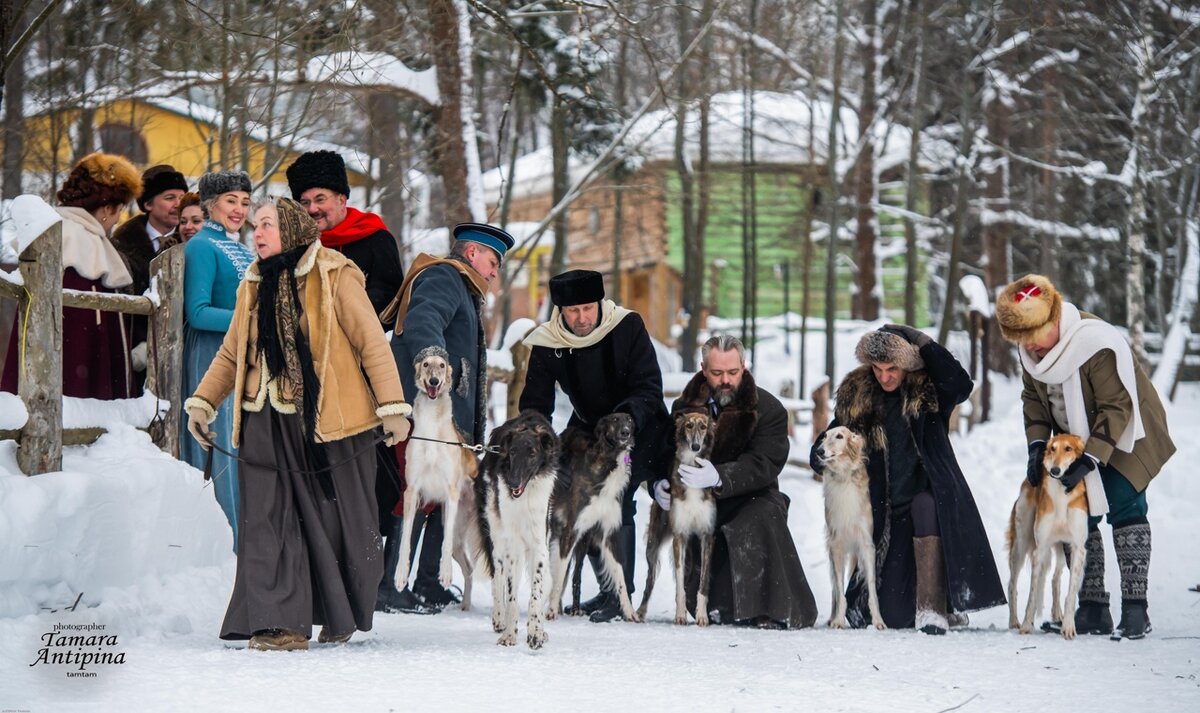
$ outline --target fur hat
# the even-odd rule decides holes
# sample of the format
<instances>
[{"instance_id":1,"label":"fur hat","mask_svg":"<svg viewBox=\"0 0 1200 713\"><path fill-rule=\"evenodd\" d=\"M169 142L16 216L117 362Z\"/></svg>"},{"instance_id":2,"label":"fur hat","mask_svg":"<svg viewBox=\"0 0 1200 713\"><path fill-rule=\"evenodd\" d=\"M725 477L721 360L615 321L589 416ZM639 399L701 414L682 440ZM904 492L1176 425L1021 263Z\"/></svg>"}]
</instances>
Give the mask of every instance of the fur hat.
<instances>
[{"instance_id":1,"label":"fur hat","mask_svg":"<svg viewBox=\"0 0 1200 713\"><path fill-rule=\"evenodd\" d=\"M248 193L252 192L252 184L249 176L245 171L237 170L209 172L201 176L197 188L202 202L206 202L225 193L240 191Z\"/></svg>"},{"instance_id":2,"label":"fur hat","mask_svg":"<svg viewBox=\"0 0 1200 713\"><path fill-rule=\"evenodd\" d=\"M552 303L560 308L603 301L605 294L602 273L589 270L571 270L555 276L549 280L549 290Z\"/></svg>"},{"instance_id":3,"label":"fur hat","mask_svg":"<svg viewBox=\"0 0 1200 713\"><path fill-rule=\"evenodd\" d=\"M173 166L165 164L159 164L146 169L142 174L143 190L137 201L139 208L146 213L146 203L155 197L169 190L180 190L186 193L188 189L187 181L181 172L175 170Z\"/></svg>"},{"instance_id":4,"label":"fur hat","mask_svg":"<svg viewBox=\"0 0 1200 713\"><path fill-rule=\"evenodd\" d=\"M79 207L91 212L105 205L125 204L139 196L143 190L142 178L132 163L122 156L97 152L83 157L75 166L57 193L58 203L65 207Z\"/></svg>"},{"instance_id":5,"label":"fur hat","mask_svg":"<svg viewBox=\"0 0 1200 713\"><path fill-rule=\"evenodd\" d=\"M892 364L907 372L925 369L925 365L917 347L896 333L880 330L865 333L856 347L855 354L860 364L887 363Z\"/></svg>"},{"instance_id":6,"label":"fur hat","mask_svg":"<svg viewBox=\"0 0 1200 713\"><path fill-rule=\"evenodd\" d=\"M998 296L996 306L996 315L1003 337L1008 341L1023 344L1038 340L1060 320L1062 309L1062 297L1049 279L1041 275L1029 274L1010 283Z\"/></svg>"},{"instance_id":7,"label":"fur hat","mask_svg":"<svg viewBox=\"0 0 1200 713\"><path fill-rule=\"evenodd\" d=\"M326 150L304 152L286 170L286 177L294 200L299 201L304 192L313 188L325 188L349 198L350 190L344 160L338 153Z\"/></svg>"}]
</instances>

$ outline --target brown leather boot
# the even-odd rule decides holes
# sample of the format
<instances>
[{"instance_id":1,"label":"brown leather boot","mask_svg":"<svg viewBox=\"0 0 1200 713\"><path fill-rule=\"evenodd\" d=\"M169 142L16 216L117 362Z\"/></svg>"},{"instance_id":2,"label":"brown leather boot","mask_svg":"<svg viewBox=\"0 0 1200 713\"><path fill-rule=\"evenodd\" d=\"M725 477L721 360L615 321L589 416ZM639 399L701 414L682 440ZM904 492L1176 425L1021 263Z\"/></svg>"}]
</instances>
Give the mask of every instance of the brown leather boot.
<instances>
[{"instance_id":1,"label":"brown leather boot","mask_svg":"<svg viewBox=\"0 0 1200 713\"><path fill-rule=\"evenodd\" d=\"M944 559L940 537L935 536L913 538L917 572L917 585L915 627L924 633L932 635L944 635L949 627L947 615L947 592Z\"/></svg>"},{"instance_id":2,"label":"brown leather boot","mask_svg":"<svg viewBox=\"0 0 1200 713\"><path fill-rule=\"evenodd\" d=\"M264 651L276 651L309 650L309 639L302 633L283 630L266 630L252 636L248 644L249 648Z\"/></svg>"},{"instance_id":3,"label":"brown leather boot","mask_svg":"<svg viewBox=\"0 0 1200 713\"><path fill-rule=\"evenodd\" d=\"M347 633L343 635L333 635L327 626L323 626L318 635L318 642L324 644L332 643L335 644L346 643L353 635L353 631Z\"/></svg>"}]
</instances>

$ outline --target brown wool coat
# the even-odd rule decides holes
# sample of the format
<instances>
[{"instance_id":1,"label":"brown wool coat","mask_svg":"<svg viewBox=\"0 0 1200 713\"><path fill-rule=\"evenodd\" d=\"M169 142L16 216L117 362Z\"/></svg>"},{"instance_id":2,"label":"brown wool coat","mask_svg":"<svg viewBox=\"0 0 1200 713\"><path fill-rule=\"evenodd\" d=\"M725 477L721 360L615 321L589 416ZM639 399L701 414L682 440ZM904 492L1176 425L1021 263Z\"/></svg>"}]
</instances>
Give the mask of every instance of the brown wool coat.
<instances>
[{"instance_id":1,"label":"brown wool coat","mask_svg":"<svg viewBox=\"0 0 1200 713\"><path fill-rule=\"evenodd\" d=\"M1104 350L1095 354L1080 367L1084 404L1090 420L1090 436L1085 447L1085 451L1116 469L1141 493L1176 450L1167 427L1165 410L1155 387L1135 358L1139 413L1142 420L1145 436L1134 444L1133 452L1127 453L1115 448L1116 443L1132 415L1132 398L1123 387L1117 372L1116 357L1110 350ZM1046 385L1032 378L1024 369L1022 394L1025 429L1028 442L1047 439L1056 432ZM1097 319L1094 315L1081 312L1083 319Z\"/></svg>"},{"instance_id":2,"label":"brown wool coat","mask_svg":"<svg viewBox=\"0 0 1200 713\"><path fill-rule=\"evenodd\" d=\"M378 319L365 290L365 278L359 269L343 255L313 242L295 269L303 303L302 327L308 339L320 388L316 426L318 439L327 443L363 432L380 425L380 416L408 411L396 366ZM277 389L276 381L264 385L257 355L252 348L257 337L257 298L260 279L257 262L248 267L246 278L239 286L233 320L214 361L185 407L196 405L212 412L231 392L242 407L234 410L233 445L238 445L243 410L260 412L268 398L275 409L288 414L296 410Z\"/></svg>"}]
</instances>

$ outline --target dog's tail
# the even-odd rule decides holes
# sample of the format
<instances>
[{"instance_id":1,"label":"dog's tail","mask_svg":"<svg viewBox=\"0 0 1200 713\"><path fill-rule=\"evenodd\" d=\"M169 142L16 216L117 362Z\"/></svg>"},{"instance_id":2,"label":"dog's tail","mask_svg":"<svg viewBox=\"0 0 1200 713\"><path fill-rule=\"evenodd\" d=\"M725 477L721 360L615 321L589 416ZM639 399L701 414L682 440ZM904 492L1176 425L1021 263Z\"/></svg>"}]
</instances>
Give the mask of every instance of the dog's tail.
<instances>
[{"instance_id":1,"label":"dog's tail","mask_svg":"<svg viewBox=\"0 0 1200 713\"><path fill-rule=\"evenodd\" d=\"M475 563L475 572L490 580L494 575L494 563L493 556L494 544L491 536L486 514L488 490L487 479L481 475L474 480L474 489L473 526L468 527L466 539L475 538L474 555L470 546L465 550Z\"/></svg>"},{"instance_id":2,"label":"dog's tail","mask_svg":"<svg viewBox=\"0 0 1200 713\"><path fill-rule=\"evenodd\" d=\"M1009 552L1013 549L1016 539L1016 520L1015 522L1017 508L1015 504L1010 513L1006 534L1006 545Z\"/></svg>"}]
</instances>

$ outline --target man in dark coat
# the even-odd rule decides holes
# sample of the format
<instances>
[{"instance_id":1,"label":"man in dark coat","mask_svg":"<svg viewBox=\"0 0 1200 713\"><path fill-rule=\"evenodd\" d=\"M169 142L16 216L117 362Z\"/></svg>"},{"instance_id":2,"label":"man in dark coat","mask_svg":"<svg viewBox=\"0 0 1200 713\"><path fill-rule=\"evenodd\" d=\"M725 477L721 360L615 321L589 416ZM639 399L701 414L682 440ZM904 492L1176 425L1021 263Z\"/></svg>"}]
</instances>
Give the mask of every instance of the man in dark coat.
<instances>
[{"instance_id":1,"label":"man in dark coat","mask_svg":"<svg viewBox=\"0 0 1200 713\"><path fill-rule=\"evenodd\" d=\"M180 219L180 201L188 189L186 178L171 165L161 164L146 169L142 174L143 191L136 201L142 213L123 223L114 230L111 240L126 263L133 281L129 289L130 293L140 295L148 289L150 264L162 248L162 241L175 233ZM133 315L130 319L130 336L133 377L130 386L131 396L142 394L146 366L147 350L146 342L149 324L147 316Z\"/></svg>"},{"instance_id":2,"label":"man in dark coat","mask_svg":"<svg viewBox=\"0 0 1200 713\"><path fill-rule=\"evenodd\" d=\"M555 402L555 383L568 397L574 410L569 425L591 430L602 417L617 412L630 414L635 423L634 449L631 454L631 481L624 494L622 525L618 532L618 558L623 566L627 591L633 594L635 490L640 483L661 478L670 456L670 422L663 399L662 376L651 340L641 316L604 298L603 276L595 271L572 270L550 278L549 287L553 308L549 321L535 329L524 341L531 349L525 385L520 400L520 410L533 409L551 418ZM616 592L605 591L582 606L594 622L608 621L621 615ZM589 553L594 571L600 571L598 558Z\"/></svg>"},{"instance_id":3,"label":"man in dark coat","mask_svg":"<svg viewBox=\"0 0 1200 713\"><path fill-rule=\"evenodd\" d=\"M367 293L377 314L381 313L397 293L403 281L403 272L397 242L378 215L347 206L350 190L344 159L335 152L322 150L303 153L286 170L287 180L294 199L302 204L319 226L322 246L344 253L365 275Z\"/></svg>"},{"instance_id":4,"label":"man in dark coat","mask_svg":"<svg viewBox=\"0 0 1200 713\"><path fill-rule=\"evenodd\" d=\"M712 487L717 498L717 529L708 599L713 621L753 625L765 628L802 628L812 626L818 611L786 522L790 499L778 489L778 478L789 456L788 414L777 398L758 387L745 365L743 344L731 335L711 337L702 347L702 367L672 406L672 413L705 412L714 418L716 425L710 459L697 461L698 469L681 466L680 475L692 487ZM694 540L689 554L686 583L687 605L694 614L700 562L698 546ZM661 507L670 510L669 480L656 482L653 495Z\"/></svg>"},{"instance_id":5,"label":"man in dark coat","mask_svg":"<svg viewBox=\"0 0 1200 713\"><path fill-rule=\"evenodd\" d=\"M863 336L855 352L861 366L846 375L836 394L835 418L830 427L845 426L865 437L867 445L869 485L874 524L880 610L888 628L919 628L928 634L943 634L952 625L966 624L965 613L1006 603L987 536L967 483L957 463L949 439L949 419L955 406L970 397L972 380L952 355L927 335L909 326L888 325ZM855 628L867 623L867 596L858 579L849 586L847 619ZM824 436L815 442L809 459L818 473L822 469L816 453Z\"/></svg>"},{"instance_id":6,"label":"man in dark coat","mask_svg":"<svg viewBox=\"0 0 1200 713\"><path fill-rule=\"evenodd\" d=\"M392 347L406 395L415 393L415 361L422 351L434 347L446 351L454 375L451 393L453 419L462 436L474 444L483 443L486 424L486 346L481 313L489 284L498 274L503 255L516 242L507 232L485 224L463 223L453 229L454 240L449 257L437 258L423 253L415 259L405 282L381 316L385 322L396 321ZM437 582L444 526L441 507L419 514L412 527L414 548L423 525L425 536L413 590L425 603L438 609L461 599ZM400 596L404 593L392 594L402 523L396 516L385 548L385 573L380 596ZM398 503L393 515L402 513Z\"/></svg>"}]
</instances>

